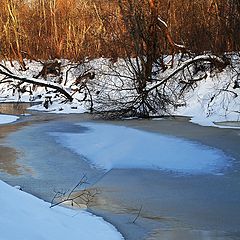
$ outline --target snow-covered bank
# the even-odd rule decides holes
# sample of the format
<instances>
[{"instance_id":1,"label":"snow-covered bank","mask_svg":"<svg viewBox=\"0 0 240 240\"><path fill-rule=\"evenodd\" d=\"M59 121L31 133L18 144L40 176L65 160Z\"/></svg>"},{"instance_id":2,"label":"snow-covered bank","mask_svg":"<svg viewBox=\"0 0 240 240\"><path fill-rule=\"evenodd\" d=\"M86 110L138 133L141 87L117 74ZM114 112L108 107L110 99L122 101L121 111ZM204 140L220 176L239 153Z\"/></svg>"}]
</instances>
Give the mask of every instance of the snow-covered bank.
<instances>
[{"instance_id":1,"label":"snow-covered bank","mask_svg":"<svg viewBox=\"0 0 240 240\"><path fill-rule=\"evenodd\" d=\"M19 120L19 117L11 115L6 115L0 114L0 124L5 124L13 122L17 120L18 118Z\"/></svg>"},{"instance_id":2,"label":"snow-covered bank","mask_svg":"<svg viewBox=\"0 0 240 240\"><path fill-rule=\"evenodd\" d=\"M85 157L90 163L96 167L108 170L115 168L135 168L163 170L171 171L186 174L222 174L225 168L230 165L230 158L219 150L210 148L209 147L181 139L142 131L125 127L102 124L90 123L80 123L81 126L89 128L89 130L79 134L65 133L49 133L56 137L56 141L71 149L75 152Z\"/></svg>"},{"instance_id":3,"label":"snow-covered bank","mask_svg":"<svg viewBox=\"0 0 240 240\"><path fill-rule=\"evenodd\" d=\"M11 187L0 180L0 240L14 240L18 239L31 240L64 240L69 239L98 240L119 240L123 238L119 232L111 225L106 222L101 218L81 210L74 210L61 207L48 208L51 205L35 197Z\"/></svg>"},{"instance_id":4,"label":"snow-covered bank","mask_svg":"<svg viewBox=\"0 0 240 240\"><path fill-rule=\"evenodd\" d=\"M225 70L217 76L209 76L204 80L202 80L194 90L190 90L185 96L186 100L186 105L182 107L177 108L173 113L177 115L187 116L191 117L191 122L204 126L224 127L216 124L215 123L221 122L240 122L240 88L234 88L234 84L230 85L233 73L229 70ZM234 126L225 126L230 128Z\"/></svg>"},{"instance_id":5,"label":"snow-covered bank","mask_svg":"<svg viewBox=\"0 0 240 240\"><path fill-rule=\"evenodd\" d=\"M137 94L135 83L133 81L136 77L127 64L123 59L119 59L114 63L107 59L102 58L88 61L83 64L73 64L66 60L61 60L62 65L60 77L49 74L45 80L41 79L35 79L40 82L43 81L59 85L73 97L73 102L67 101L58 93L49 88L47 89L41 86L35 87L28 83L21 84L21 88L14 90L11 83L7 82L0 85L0 100L5 102L10 101L42 101L43 104L31 107L32 110L46 111L56 113L79 113L88 112L92 109L103 110L110 110L114 105L115 111L119 110L116 106L120 101L123 105L134 100ZM177 76L168 83L165 94L174 95L173 99L176 104L168 109L168 113L173 115L190 116L193 122L205 126L211 126L218 127L217 122L224 122L228 121L235 122L240 122L240 85L237 72L240 70L239 57L236 53L231 55L233 69L229 66L219 72L206 68L196 70L198 66L190 66L190 70L197 71L195 78L201 81L191 79L191 75L181 80L182 76ZM8 61L4 64L16 75L28 77L32 79L41 72L42 64L34 61L31 62L26 60L27 70L18 72L19 64L14 62L15 68L13 68ZM150 89L165 79L175 71L178 67L178 62L176 58L175 65L173 68L169 67L163 71L157 71L158 73L153 76L153 80L148 82L146 89ZM183 94L181 94L181 82L189 84ZM158 115L164 114L159 106L159 112L153 112ZM169 58L166 58L165 62L169 62ZM185 63L181 61L180 66ZM95 77L87 78L92 75Z\"/></svg>"}]
</instances>

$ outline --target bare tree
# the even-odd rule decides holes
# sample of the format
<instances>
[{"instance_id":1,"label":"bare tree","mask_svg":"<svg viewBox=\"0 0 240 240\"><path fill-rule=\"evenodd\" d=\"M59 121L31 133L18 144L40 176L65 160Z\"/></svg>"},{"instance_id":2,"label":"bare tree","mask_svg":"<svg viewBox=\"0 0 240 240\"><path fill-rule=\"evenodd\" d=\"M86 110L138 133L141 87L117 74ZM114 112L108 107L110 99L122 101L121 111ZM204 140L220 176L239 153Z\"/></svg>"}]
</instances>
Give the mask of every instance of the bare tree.
<instances>
[{"instance_id":1,"label":"bare tree","mask_svg":"<svg viewBox=\"0 0 240 240\"><path fill-rule=\"evenodd\" d=\"M127 73L124 74L115 68L111 73L119 78L118 84L109 82L109 87L111 86L117 93L114 97L109 90L104 92L98 97L99 109L106 109L105 113L107 117L135 116L146 117L150 115L163 114L170 113L169 109L177 107L184 94L190 88L194 87L196 83L206 78L206 72L199 75L196 66L201 64L203 69L207 69L212 68L221 70L228 64L227 60L211 54L196 56L188 51L184 45L178 44L174 41L167 24L159 15L158 10L158 0L119 0L118 2L120 7L124 24L129 37L128 42L124 42L126 51L125 66ZM134 51L131 50L133 46Z\"/></svg>"},{"instance_id":2,"label":"bare tree","mask_svg":"<svg viewBox=\"0 0 240 240\"><path fill-rule=\"evenodd\" d=\"M151 77L151 82L147 82L146 87L140 95L135 84L136 80L134 71L132 71L132 67L125 63L121 67L118 65L110 67L111 71L110 76L106 76L106 82L100 83L103 84L99 87L105 90L101 91L95 101L95 109L101 113L107 118L132 117L143 117L147 118L151 116L171 114L172 110L175 109L185 103L185 94L190 90L195 88L199 83L201 81L207 78L209 72L221 72L229 63L226 59L210 54L208 55L200 55L195 57L179 60L178 64L173 67L175 68L169 68L163 71L158 65L154 65L153 71ZM133 58L131 61L135 64Z\"/></svg>"}]
</instances>

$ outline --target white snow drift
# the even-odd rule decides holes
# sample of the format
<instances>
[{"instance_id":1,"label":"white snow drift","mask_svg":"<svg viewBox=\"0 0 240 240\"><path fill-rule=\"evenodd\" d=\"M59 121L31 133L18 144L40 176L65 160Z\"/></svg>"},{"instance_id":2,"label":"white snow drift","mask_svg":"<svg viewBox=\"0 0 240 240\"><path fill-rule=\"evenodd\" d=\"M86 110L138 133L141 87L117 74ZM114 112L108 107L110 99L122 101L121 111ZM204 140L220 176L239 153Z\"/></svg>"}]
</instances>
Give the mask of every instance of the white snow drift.
<instances>
[{"instance_id":1,"label":"white snow drift","mask_svg":"<svg viewBox=\"0 0 240 240\"><path fill-rule=\"evenodd\" d=\"M19 117L11 115L6 115L0 114L0 124L5 124L10 123L16 121Z\"/></svg>"},{"instance_id":2,"label":"white snow drift","mask_svg":"<svg viewBox=\"0 0 240 240\"><path fill-rule=\"evenodd\" d=\"M188 141L178 138L151 133L146 132L126 127L102 124L90 123L82 123L79 125L89 128L89 131L85 131L82 133L75 134L69 133L49 133L56 137L56 141L71 149L75 152L85 157L93 165L99 168L109 170L113 168L131 168L158 169L189 174L220 174L229 164L229 160L227 156L219 150Z\"/></svg>"},{"instance_id":3,"label":"white snow drift","mask_svg":"<svg viewBox=\"0 0 240 240\"><path fill-rule=\"evenodd\" d=\"M125 101L129 101L137 94L128 87L133 85L131 78L133 73L128 68L124 60L119 58L116 63L112 63L109 59L100 58L100 59L91 60L75 69L68 71L71 66L67 60L62 60L62 71L63 75L58 77L54 76L49 76L47 80L52 83L61 82L63 88L73 96L73 102L64 102L60 96L52 91L47 90L43 87L37 87L33 92L31 84L25 83L21 85L25 87L26 92L22 93L12 90L11 83L3 83L0 87L0 101L44 101L46 97L51 97L51 103L46 110L42 105L32 107L32 109L39 110L48 111L56 113L79 113L88 112L90 100L89 95L86 99L86 93L82 90L77 92L77 87L74 83L77 77L85 72L83 71L90 68L95 74L95 79L88 82L94 107L98 107L98 100L107 96L113 99L120 99ZM194 88L189 88L189 90L184 96L184 100L179 98L179 107L176 109L171 109L171 114L176 115L190 116L193 122L206 126L219 126L214 123L228 121L239 122L240 118L240 87L234 87L234 80L240 84L237 78L236 70L240 68L238 55L232 54L233 65L237 68L234 70L228 67L221 72L214 74L208 71L206 78L194 84ZM32 62L26 60L28 70L23 72L17 71L19 64L14 62L15 68L12 67L9 62L4 63L14 74L31 78L39 73L42 67L40 63L32 61ZM166 71L154 77L160 80L165 78L175 71L176 67L166 69ZM158 82L148 83L150 88ZM173 83L173 89L176 87Z\"/></svg>"},{"instance_id":4,"label":"white snow drift","mask_svg":"<svg viewBox=\"0 0 240 240\"><path fill-rule=\"evenodd\" d=\"M107 223L101 218L81 210L75 210L59 207L49 208L50 204L28 194L18 190L0 181L0 239L3 240L61 240L73 239L92 240L119 240L123 238L119 232L111 225Z\"/></svg>"}]
</instances>

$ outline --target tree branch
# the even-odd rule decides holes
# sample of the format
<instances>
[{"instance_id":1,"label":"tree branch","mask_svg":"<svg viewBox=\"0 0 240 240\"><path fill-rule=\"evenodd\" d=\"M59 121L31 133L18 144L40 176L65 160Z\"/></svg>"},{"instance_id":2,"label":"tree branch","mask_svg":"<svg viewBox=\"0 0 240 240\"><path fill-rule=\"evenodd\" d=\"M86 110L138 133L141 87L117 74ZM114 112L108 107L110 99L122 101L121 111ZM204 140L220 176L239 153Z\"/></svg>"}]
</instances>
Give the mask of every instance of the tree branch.
<instances>
[{"instance_id":1,"label":"tree branch","mask_svg":"<svg viewBox=\"0 0 240 240\"><path fill-rule=\"evenodd\" d=\"M55 83L40 79L33 78L29 78L24 76L20 76L16 75L11 72L5 67L1 65L0 66L4 69L0 69L0 74L1 74L10 78L14 80L16 80L28 83L33 84L40 86L51 88L56 90L65 96L68 100L72 102L73 99L71 95L59 84Z\"/></svg>"},{"instance_id":2,"label":"tree branch","mask_svg":"<svg viewBox=\"0 0 240 240\"><path fill-rule=\"evenodd\" d=\"M157 88L166 82L171 79L177 74L183 70L188 66L197 62L207 62L212 63L217 67L222 68L226 66L226 62L221 58L214 55L200 55L192 59L190 59L186 61L180 66L176 69L167 77L160 82L148 89L147 90L146 92L148 93Z\"/></svg>"}]
</instances>

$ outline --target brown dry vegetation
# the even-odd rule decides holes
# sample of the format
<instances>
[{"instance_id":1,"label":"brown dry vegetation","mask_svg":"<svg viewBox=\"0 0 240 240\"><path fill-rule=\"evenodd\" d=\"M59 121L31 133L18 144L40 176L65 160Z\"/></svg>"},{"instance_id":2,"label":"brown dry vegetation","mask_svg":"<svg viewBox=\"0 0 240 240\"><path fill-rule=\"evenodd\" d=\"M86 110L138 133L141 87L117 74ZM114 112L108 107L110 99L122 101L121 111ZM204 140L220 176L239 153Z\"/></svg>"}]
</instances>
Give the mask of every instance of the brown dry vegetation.
<instances>
[{"instance_id":1,"label":"brown dry vegetation","mask_svg":"<svg viewBox=\"0 0 240 240\"><path fill-rule=\"evenodd\" d=\"M126 49L131 51L132 41L129 37L119 4L120 0L1 0L0 11L0 54L1 58L14 59L20 60L25 57L30 58L46 59L53 58L66 58L74 60L79 60L85 57L93 58L102 56L114 58L125 55ZM162 19L167 22L170 31L176 42L185 44L187 48L194 52L212 51L214 53L221 53L227 51L235 51L240 50L240 0L160 0L156 1L158 12ZM146 0L125 0L126 3L134 3L147 17L149 14L149 2ZM163 42L161 51L169 51ZM135 9L132 9L132 14L134 14ZM134 48L132 48L132 54L134 54ZM131 10L127 12L131 15ZM130 45L130 49L125 47Z\"/></svg>"}]
</instances>

